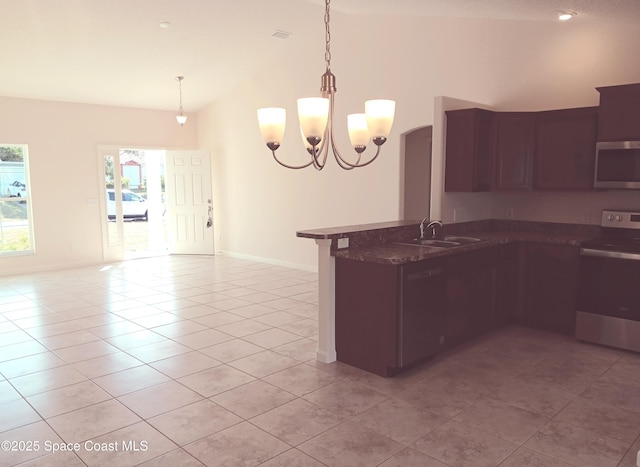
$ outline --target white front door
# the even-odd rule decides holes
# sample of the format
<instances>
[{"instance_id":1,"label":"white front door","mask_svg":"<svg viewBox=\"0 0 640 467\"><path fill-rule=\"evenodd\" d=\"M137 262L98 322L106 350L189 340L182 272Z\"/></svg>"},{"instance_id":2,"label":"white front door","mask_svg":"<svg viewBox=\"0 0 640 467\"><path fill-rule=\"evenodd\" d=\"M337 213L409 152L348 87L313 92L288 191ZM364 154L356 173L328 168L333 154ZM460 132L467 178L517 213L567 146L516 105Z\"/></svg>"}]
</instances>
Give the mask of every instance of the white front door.
<instances>
[{"instance_id":1,"label":"white front door","mask_svg":"<svg viewBox=\"0 0 640 467\"><path fill-rule=\"evenodd\" d=\"M211 169L210 157L208 151L166 151L167 214L170 218L170 253L175 254L214 254L214 238L213 227Z\"/></svg>"}]
</instances>

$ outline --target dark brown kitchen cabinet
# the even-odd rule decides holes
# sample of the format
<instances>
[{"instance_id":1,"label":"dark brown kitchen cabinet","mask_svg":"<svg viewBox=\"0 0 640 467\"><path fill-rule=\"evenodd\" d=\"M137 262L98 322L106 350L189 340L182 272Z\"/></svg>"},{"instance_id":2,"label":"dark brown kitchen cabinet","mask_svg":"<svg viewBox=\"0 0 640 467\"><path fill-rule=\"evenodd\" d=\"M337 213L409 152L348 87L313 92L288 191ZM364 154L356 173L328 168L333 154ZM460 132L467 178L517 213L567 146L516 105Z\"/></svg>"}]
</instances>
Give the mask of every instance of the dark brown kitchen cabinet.
<instances>
[{"instance_id":1,"label":"dark brown kitchen cabinet","mask_svg":"<svg viewBox=\"0 0 640 467\"><path fill-rule=\"evenodd\" d=\"M597 88L600 94L600 101L598 127L598 141L631 141L640 140L640 125L637 124L640 120L640 84L628 84L625 85L602 87Z\"/></svg>"},{"instance_id":2,"label":"dark brown kitchen cabinet","mask_svg":"<svg viewBox=\"0 0 640 467\"><path fill-rule=\"evenodd\" d=\"M532 186L532 174L535 140L535 112L500 112L495 114L494 123L494 190L507 191L530 190Z\"/></svg>"},{"instance_id":3,"label":"dark brown kitchen cabinet","mask_svg":"<svg viewBox=\"0 0 640 467\"><path fill-rule=\"evenodd\" d=\"M446 338L448 346L458 344L483 333L495 326L495 293L497 260L496 249L492 247L457 254L453 254L447 257L446 293L447 303L446 328Z\"/></svg>"},{"instance_id":4,"label":"dark brown kitchen cabinet","mask_svg":"<svg viewBox=\"0 0 640 467\"><path fill-rule=\"evenodd\" d=\"M537 116L533 187L537 190L593 190L595 163L595 150L598 122L598 107L593 107L538 112Z\"/></svg>"},{"instance_id":5,"label":"dark brown kitchen cabinet","mask_svg":"<svg viewBox=\"0 0 640 467\"><path fill-rule=\"evenodd\" d=\"M522 324L551 331L573 335L575 330L575 322L579 257L579 247L570 245L538 244L530 243L526 245L525 274L525 296L524 305L519 320Z\"/></svg>"},{"instance_id":6,"label":"dark brown kitchen cabinet","mask_svg":"<svg viewBox=\"0 0 640 467\"><path fill-rule=\"evenodd\" d=\"M501 244L498 248L498 262L496 278L496 300L495 323L498 325L506 324L514 321L514 317L520 314L523 305L524 283L524 260L525 248L523 243L519 242Z\"/></svg>"},{"instance_id":7,"label":"dark brown kitchen cabinet","mask_svg":"<svg viewBox=\"0 0 640 467\"><path fill-rule=\"evenodd\" d=\"M446 111L446 122L447 130L446 134L445 183L445 191L452 192L464 192L487 191L491 190L492 177L491 132L493 117L493 112L476 108Z\"/></svg>"},{"instance_id":8,"label":"dark brown kitchen cabinet","mask_svg":"<svg viewBox=\"0 0 640 467\"><path fill-rule=\"evenodd\" d=\"M444 299L445 263L444 259L427 260L398 265L371 263L336 257L336 280L335 311L337 360L382 376L390 376L442 350L445 344L445 304Z\"/></svg>"},{"instance_id":9,"label":"dark brown kitchen cabinet","mask_svg":"<svg viewBox=\"0 0 640 467\"><path fill-rule=\"evenodd\" d=\"M335 275L335 330L337 360L382 376L389 376L397 366L398 357L397 352L399 313L400 271L398 266L364 262L341 258L336 258Z\"/></svg>"}]
</instances>

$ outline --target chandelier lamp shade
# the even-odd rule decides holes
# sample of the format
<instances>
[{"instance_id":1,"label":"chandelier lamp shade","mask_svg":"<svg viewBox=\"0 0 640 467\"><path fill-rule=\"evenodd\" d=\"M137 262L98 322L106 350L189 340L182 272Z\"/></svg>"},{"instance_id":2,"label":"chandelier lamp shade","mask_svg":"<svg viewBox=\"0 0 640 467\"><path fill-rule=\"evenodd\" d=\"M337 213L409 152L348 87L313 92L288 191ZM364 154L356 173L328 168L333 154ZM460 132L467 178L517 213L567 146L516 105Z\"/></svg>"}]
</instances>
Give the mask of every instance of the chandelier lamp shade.
<instances>
[{"instance_id":1,"label":"chandelier lamp shade","mask_svg":"<svg viewBox=\"0 0 640 467\"><path fill-rule=\"evenodd\" d=\"M184 114L183 110L182 97L182 91L181 84L184 78L183 76L178 76L175 78L179 83L179 93L180 101L179 112L177 116L176 114L176 119L180 126L184 126L186 122L188 117Z\"/></svg>"},{"instance_id":2,"label":"chandelier lamp shade","mask_svg":"<svg viewBox=\"0 0 640 467\"><path fill-rule=\"evenodd\" d=\"M386 142L392 127L395 111L395 102L391 100L369 100L365 102L365 113L347 115L347 124L350 142L356 154L355 160L351 161L342 156L335 142L333 125L334 121L334 98L337 91L335 75L331 72L330 27L330 0L325 0L325 13L324 17L326 46L325 55L326 70L321 79L321 97L302 98L297 100L298 113L301 133L303 142L309 155L306 163L299 165L290 165L279 160L276 153L283 139L286 119L286 110L282 108L262 108L257 111L260 130L263 138L274 158L280 165L292 169L301 169L312 165L316 170L322 170L325 166L330 148L339 166L346 170L369 165L378 157L382 145ZM362 156L371 140L376 147L375 155L363 161Z\"/></svg>"}]
</instances>

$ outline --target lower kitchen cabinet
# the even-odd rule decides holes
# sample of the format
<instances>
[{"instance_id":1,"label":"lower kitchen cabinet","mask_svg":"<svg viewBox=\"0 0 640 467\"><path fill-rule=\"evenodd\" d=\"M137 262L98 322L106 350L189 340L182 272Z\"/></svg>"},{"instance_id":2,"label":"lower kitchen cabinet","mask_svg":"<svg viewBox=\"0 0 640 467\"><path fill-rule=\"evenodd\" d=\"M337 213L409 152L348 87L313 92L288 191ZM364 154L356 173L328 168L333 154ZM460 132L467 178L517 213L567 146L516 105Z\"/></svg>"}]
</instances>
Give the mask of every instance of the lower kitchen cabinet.
<instances>
[{"instance_id":1,"label":"lower kitchen cabinet","mask_svg":"<svg viewBox=\"0 0 640 467\"><path fill-rule=\"evenodd\" d=\"M439 352L483 333L495 326L495 286L497 261L496 248L488 247L483 249L400 265L372 263L336 257L336 292L335 301L336 347L338 360L382 376L390 376Z\"/></svg>"},{"instance_id":2,"label":"lower kitchen cabinet","mask_svg":"<svg viewBox=\"0 0 640 467\"><path fill-rule=\"evenodd\" d=\"M495 293L497 264L496 249L492 247L452 255L447 257L446 291L446 338L448 346L456 345L481 334L495 327Z\"/></svg>"},{"instance_id":3,"label":"lower kitchen cabinet","mask_svg":"<svg viewBox=\"0 0 640 467\"><path fill-rule=\"evenodd\" d=\"M509 322L574 335L579 257L579 247L571 245L515 242L507 244L482 248L399 265L377 263L337 257L335 272L335 312L337 357L340 361L382 376L391 376L443 350L464 342Z\"/></svg>"},{"instance_id":4,"label":"lower kitchen cabinet","mask_svg":"<svg viewBox=\"0 0 640 467\"><path fill-rule=\"evenodd\" d=\"M400 266L372 263L340 258L335 259L335 331L337 357L340 361L382 376L391 376L398 366L397 346L398 340L400 277Z\"/></svg>"},{"instance_id":5,"label":"lower kitchen cabinet","mask_svg":"<svg viewBox=\"0 0 640 467\"><path fill-rule=\"evenodd\" d=\"M570 245L537 244L530 243L526 245L525 274L525 285L524 304L518 321L525 325L574 336L577 295L577 290L579 259L579 247Z\"/></svg>"},{"instance_id":6,"label":"lower kitchen cabinet","mask_svg":"<svg viewBox=\"0 0 640 467\"><path fill-rule=\"evenodd\" d=\"M365 262L336 258L336 348L338 360L382 376L390 376L442 350L445 344L445 262L443 258L410 263L400 266Z\"/></svg>"},{"instance_id":7,"label":"lower kitchen cabinet","mask_svg":"<svg viewBox=\"0 0 640 467\"><path fill-rule=\"evenodd\" d=\"M514 317L520 315L523 304L524 286L524 264L525 247L523 243L519 242L502 244L498 248L498 261L496 279L496 302L495 321L496 325L501 325L510 323L514 321Z\"/></svg>"}]
</instances>

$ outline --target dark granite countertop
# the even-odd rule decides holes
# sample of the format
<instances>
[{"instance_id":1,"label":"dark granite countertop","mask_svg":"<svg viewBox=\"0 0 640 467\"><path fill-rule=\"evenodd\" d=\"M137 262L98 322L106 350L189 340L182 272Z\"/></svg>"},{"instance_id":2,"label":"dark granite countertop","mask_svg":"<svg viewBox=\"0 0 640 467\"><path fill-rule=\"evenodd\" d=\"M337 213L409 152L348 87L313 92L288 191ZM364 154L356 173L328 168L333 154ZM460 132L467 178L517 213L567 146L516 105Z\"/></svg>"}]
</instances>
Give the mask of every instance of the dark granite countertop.
<instances>
[{"instance_id":1,"label":"dark granite countertop","mask_svg":"<svg viewBox=\"0 0 640 467\"><path fill-rule=\"evenodd\" d=\"M488 239L478 242L459 246L443 248L439 247L421 246L416 246L394 243L386 243L381 245L358 248L354 248L339 250L335 251L335 257L339 258L343 258L366 262L397 265L445 256L458 253L466 252L488 247L499 244L501 240L493 239Z\"/></svg>"},{"instance_id":2,"label":"dark granite countertop","mask_svg":"<svg viewBox=\"0 0 640 467\"><path fill-rule=\"evenodd\" d=\"M377 223L345 226L326 228L303 230L296 232L297 237L316 239L334 239L347 237L351 234L362 233L368 233L376 231L388 231L395 228L410 227L416 228L420 224L420 220L400 220Z\"/></svg>"},{"instance_id":3,"label":"dark granite countertop","mask_svg":"<svg viewBox=\"0 0 640 467\"><path fill-rule=\"evenodd\" d=\"M547 244L572 245L578 247L582 242L599 235L599 226L593 226L562 224L531 223L521 222L515 224L498 222L493 225L484 225L484 229L474 229L456 228L454 232L450 231L446 233L469 236L482 239L481 241L459 246L443 248L424 246L404 245L396 242L404 240L395 238L377 243L371 243L361 246L332 251L335 257L367 262L397 265L471 251L501 244L517 242L530 242Z\"/></svg>"}]
</instances>

